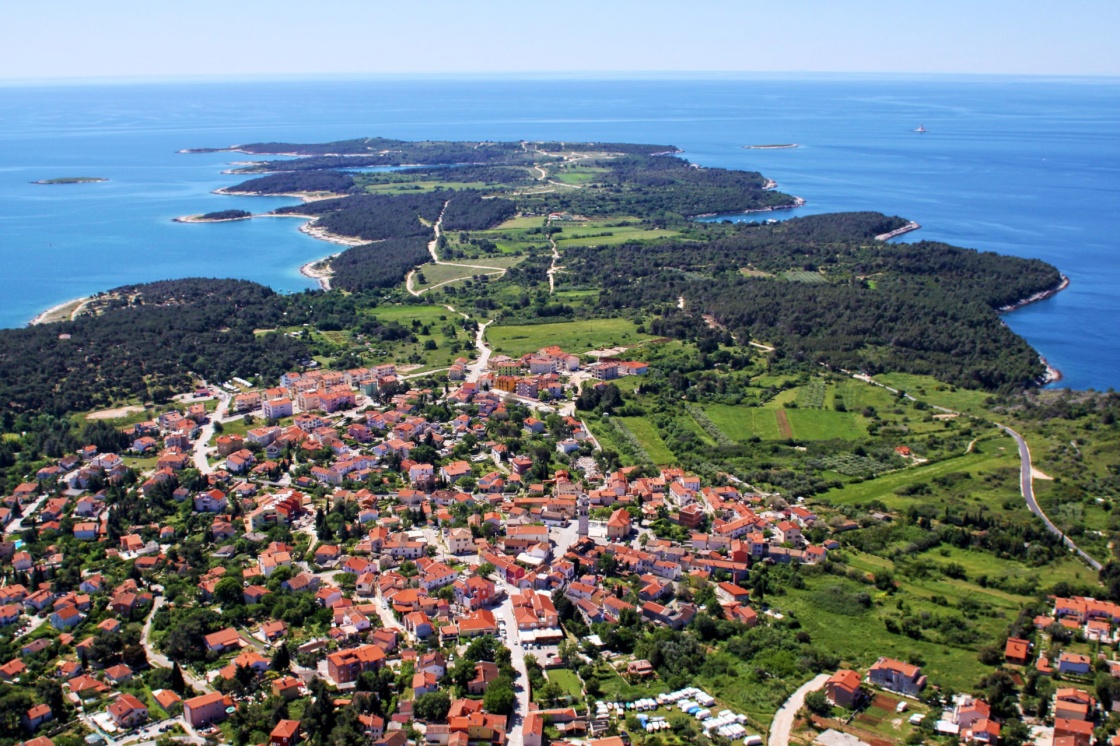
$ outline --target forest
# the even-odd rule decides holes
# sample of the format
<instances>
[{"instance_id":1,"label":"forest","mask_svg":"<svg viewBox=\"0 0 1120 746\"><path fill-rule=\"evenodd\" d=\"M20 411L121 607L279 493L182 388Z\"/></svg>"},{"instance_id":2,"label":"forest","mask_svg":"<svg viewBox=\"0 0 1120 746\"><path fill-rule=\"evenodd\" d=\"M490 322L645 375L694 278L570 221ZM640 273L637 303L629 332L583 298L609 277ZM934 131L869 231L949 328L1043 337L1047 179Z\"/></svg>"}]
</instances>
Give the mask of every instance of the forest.
<instances>
[{"instance_id":1,"label":"forest","mask_svg":"<svg viewBox=\"0 0 1120 746\"><path fill-rule=\"evenodd\" d=\"M126 398L150 400L157 389L182 389L190 383L189 371L214 380L226 380L233 375L275 377L308 356L304 343L280 334L253 335L254 329L273 328L282 321L288 302L269 288L248 281L189 279L118 288L106 294L105 309L99 316L79 316L76 320L19 329L0 329L0 400L10 413L39 412L57 415L101 407Z\"/></svg>"},{"instance_id":2,"label":"forest","mask_svg":"<svg viewBox=\"0 0 1120 746\"><path fill-rule=\"evenodd\" d=\"M437 193L393 196L364 194L318 201L276 209L275 214L297 214L318 216L318 225L333 233L360 238L368 241L419 236L431 236L432 230L430 226L437 220L447 196ZM421 222L421 217L428 225Z\"/></svg>"},{"instance_id":3,"label":"forest","mask_svg":"<svg viewBox=\"0 0 1120 746\"><path fill-rule=\"evenodd\" d=\"M332 285L342 290L355 291L392 287L401 283L409 271L429 259L427 237L417 236L407 238L389 239L350 248L331 260L332 275Z\"/></svg>"},{"instance_id":4,"label":"forest","mask_svg":"<svg viewBox=\"0 0 1120 746\"><path fill-rule=\"evenodd\" d=\"M713 334L709 326L718 325L741 343L757 339L776 346L776 357L874 373L890 370L927 374L967 388L1002 390L1029 385L1044 373L1036 352L1002 323L996 308L1060 283L1060 274L1046 263L926 242L912 245L869 243L866 237L901 220L872 213L800 217L774 225L739 228L727 237L702 243L682 241L614 246L610 251L576 246L566 251L566 264L574 285L600 286L599 312L608 315L635 309L651 310L661 316L651 323L651 333L697 339ZM675 308L684 297L687 312Z\"/></svg>"},{"instance_id":5,"label":"forest","mask_svg":"<svg viewBox=\"0 0 1120 746\"><path fill-rule=\"evenodd\" d=\"M279 194L303 192L321 192L344 193L350 190L354 183L354 176L344 172L326 170L301 172L288 172L269 175L249 180L223 190L227 194Z\"/></svg>"},{"instance_id":6,"label":"forest","mask_svg":"<svg viewBox=\"0 0 1120 746\"><path fill-rule=\"evenodd\" d=\"M598 186L552 193L527 194L519 197L519 206L525 212L545 212L564 211L588 216L639 215L649 219L669 219L710 214L772 209L795 206L795 198L780 192L766 189L767 181L760 173L717 168L702 168L674 156L633 156L595 160L594 165L608 170L600 176Z\"/></svg>"}]
</instances>

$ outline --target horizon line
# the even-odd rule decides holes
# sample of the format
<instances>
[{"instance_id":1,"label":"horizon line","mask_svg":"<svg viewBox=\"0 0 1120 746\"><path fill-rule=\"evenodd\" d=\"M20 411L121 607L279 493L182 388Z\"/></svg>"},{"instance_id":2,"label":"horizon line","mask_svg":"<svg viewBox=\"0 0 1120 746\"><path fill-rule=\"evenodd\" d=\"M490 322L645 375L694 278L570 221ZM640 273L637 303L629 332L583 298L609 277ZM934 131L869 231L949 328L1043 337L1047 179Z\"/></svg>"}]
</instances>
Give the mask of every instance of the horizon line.
<instances>
[{"instance_id":1,"label":"horizon line","mask_svg":"<svg viewBox=\"0 0 1120 746\"><path fill-rule=\"evenodd\" d=\"M0 87L60 87L71 86L264 82L354 80L563 80L567 81L644 79L649 80L710 80L779 78L784 79L809 78L828 79L879 78L1000 80L1120 82L1120 75L1099 73L1031 73L876 71L820 71L804 70L770 71L671 70L659 71L610 70L598 71L541 71L402 72L256 73L147 75L52 76L35 78L0 78Z\"/></svg>"}]
</instances>

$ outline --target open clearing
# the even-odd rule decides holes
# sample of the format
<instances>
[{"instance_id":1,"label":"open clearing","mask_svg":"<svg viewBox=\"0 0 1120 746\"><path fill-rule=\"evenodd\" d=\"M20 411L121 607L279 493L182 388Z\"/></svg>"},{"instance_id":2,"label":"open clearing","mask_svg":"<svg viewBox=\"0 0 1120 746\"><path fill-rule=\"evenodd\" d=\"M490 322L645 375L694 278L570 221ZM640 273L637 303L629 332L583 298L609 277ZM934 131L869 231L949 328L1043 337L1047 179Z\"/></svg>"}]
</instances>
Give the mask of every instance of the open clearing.
<instances>
[{"instance_id":1,"label":"open clearing","mask_svg":"<svg viewBox=\"0 0 1120 746\"><path fill-rule=\"evenodd\" d=\"M635 323L628 319L595 319L534 325L493 326L487 329L487 339L496 353L516 357L552 345L557 345L569 352L580 354L592 349L614 346L630 346L654 338L650 335L637 333Z\"/></svg>"},{"instance_id":2,"label":"open clearing","mask_svg":"<svg viewBox=\"0 0 1120 746\"><path fill-rule=\"evenodd\" d=\"M126 406L92 412L86 415L86 420L107 420L123 418L130 414L143 412L145 407L134 405Z\"/></svg>"}]
</instances>

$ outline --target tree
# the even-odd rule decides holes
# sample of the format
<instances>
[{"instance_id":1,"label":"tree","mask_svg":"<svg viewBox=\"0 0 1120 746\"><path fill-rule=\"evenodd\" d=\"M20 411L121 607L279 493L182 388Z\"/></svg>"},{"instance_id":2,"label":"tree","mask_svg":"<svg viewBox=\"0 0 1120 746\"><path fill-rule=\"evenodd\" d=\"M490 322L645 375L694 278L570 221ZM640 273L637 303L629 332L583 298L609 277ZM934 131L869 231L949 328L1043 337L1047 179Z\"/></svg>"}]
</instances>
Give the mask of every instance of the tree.
<instances>
[{"instance_id":1,"label":"tree","mask_svg":"<svg viewBox=\"0 0 1120 746\"><path fill-rule=\"evenodd\" d=\"M506 677L502 676L491 682L487 688L483 700L483 705L487 712L494 714L503 714L507 715L512 712L516 697L511 681Z\"/></svg>"},{"instance_id":2,"label":"tree","mask_svg":"<svg viewBox=\"0 0 1120 746\"><path fill-rule=\"evenodd\" d=\"M817 690L808 693L804 699L805 707L812 713L824 717L830 716L832 712L832 706L828 700L827 696L823 690Z\"/></svg>"},{"instance_id":3,"label":"tree","mask_svg":"<svg viewBox=\"0 0 1120 746\"><path fill-rule=\"evenodd\" d=\"M214 600L223 607L230 606L240 605L244 603L243 589L241 583L237 578L230 576L225 576L215 586L213 594Z\"/></svg>"},{"instance_id":4,"label":"tree","mask_svg":"<svg viewBox=\"0 0 1120 746\"><path fill-rule=\"evenodd\" d=\"M169 688L173 691L180 695L186 694L187 688L186 683L181 669L178 662L173 662L171 673L170 684Z\"/></svg>"},{"instance_id":5,"label":"tree","mask_svg":"<svg viewBox=\"0 0 1120 746\"><path fill-rule=\"evenodd\" d=\"M451 704L449 695L442 691L426 692L415 700L414 712L418 719L427 722L440 722L446 719Z\"/></svg>"},{"instance_id":6,"label":"tree","mask_svg":"<svg viewBox=\"0 0 1120 746\"><path fill-rule=\"evenodd\" d=\"M313 701L305 708L302 719L302 724L305 732L309 734L309 740L317 746L324 746L327 742L335 723L335 714L333 698L325 683L319 678L315 676L308 685Z\"/></svg>"},{"instance_id":7,"label":"tree","mask_svg":"<svg viewBox=\"0 0 1120 746\"><path fill-rule=\"evenodd\" d=\"M286 643L282 643L274 652L270 662L270 666L271 670L283 673L288 671L290 667L290 652Z\"/></svg>"}]
</instances>

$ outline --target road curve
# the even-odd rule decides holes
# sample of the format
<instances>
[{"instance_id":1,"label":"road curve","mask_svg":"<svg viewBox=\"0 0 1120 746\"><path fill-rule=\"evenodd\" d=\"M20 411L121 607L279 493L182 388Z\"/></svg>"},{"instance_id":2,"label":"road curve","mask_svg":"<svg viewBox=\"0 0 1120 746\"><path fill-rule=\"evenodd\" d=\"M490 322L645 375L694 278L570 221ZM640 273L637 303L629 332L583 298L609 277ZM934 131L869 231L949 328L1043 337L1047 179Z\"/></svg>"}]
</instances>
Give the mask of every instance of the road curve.
<instances>
[{"instance_id":1,"label":"road curve","mask_svg":"<svg viewBox=\"0 0 1120 746\"><path fill-rule=\"evenodd\" d=\"M1080 548L1049 519L1038 504L1033 493L1033 469L1029 448L1024 438L1010 427L997 423L998 427L1016 440L1021 461L1021 468L1020 481L1021 493L1030 511L1042 520L1049 531L1059 537L1067 547L1079 555L1095 570L1100 571L1102 567L1101 563Z\"/></svg>"},{"instance_id":2,"label":"road curve","mask_svg":"<svg viewBox=\"0 0 1120 746\"><path fill-rule=\"evenodd\" d=\"M1050 520L1038 505L1033 492L1033 470L1030 450L1024 438L1008 426L998 423L993 423L999 428L1012 437L1017 443L1021 463L1020 484L1021 494L1031 512L1042 520L1048 531L1059 537L1066 546L1081 557L1091 567L1098 572L1103 568L1101 563L1079 547ZM856 374L840 369L855 378L880 387L898 395L899 390L873 380L870 376ZM930 404L932 409L945 413L974 417L951 409ZM907 393L902 393L908 400L917 401L914 397ZM969 444L969 451L975 442Z\"/></svg>"},{"instance_id":3,"label":"road curve","mask_svg":"<svg viewBox=\"0 0 1120 746\"><path fill-rule=\"evenodd\" d=\"M768 740L768 746L788 746L793 724L797 714L803 706L805 697L808 693L821 689L830 678L830 674L819 674L796 690L777 712L772 723Z\"/></svg>"}]
</instances>

